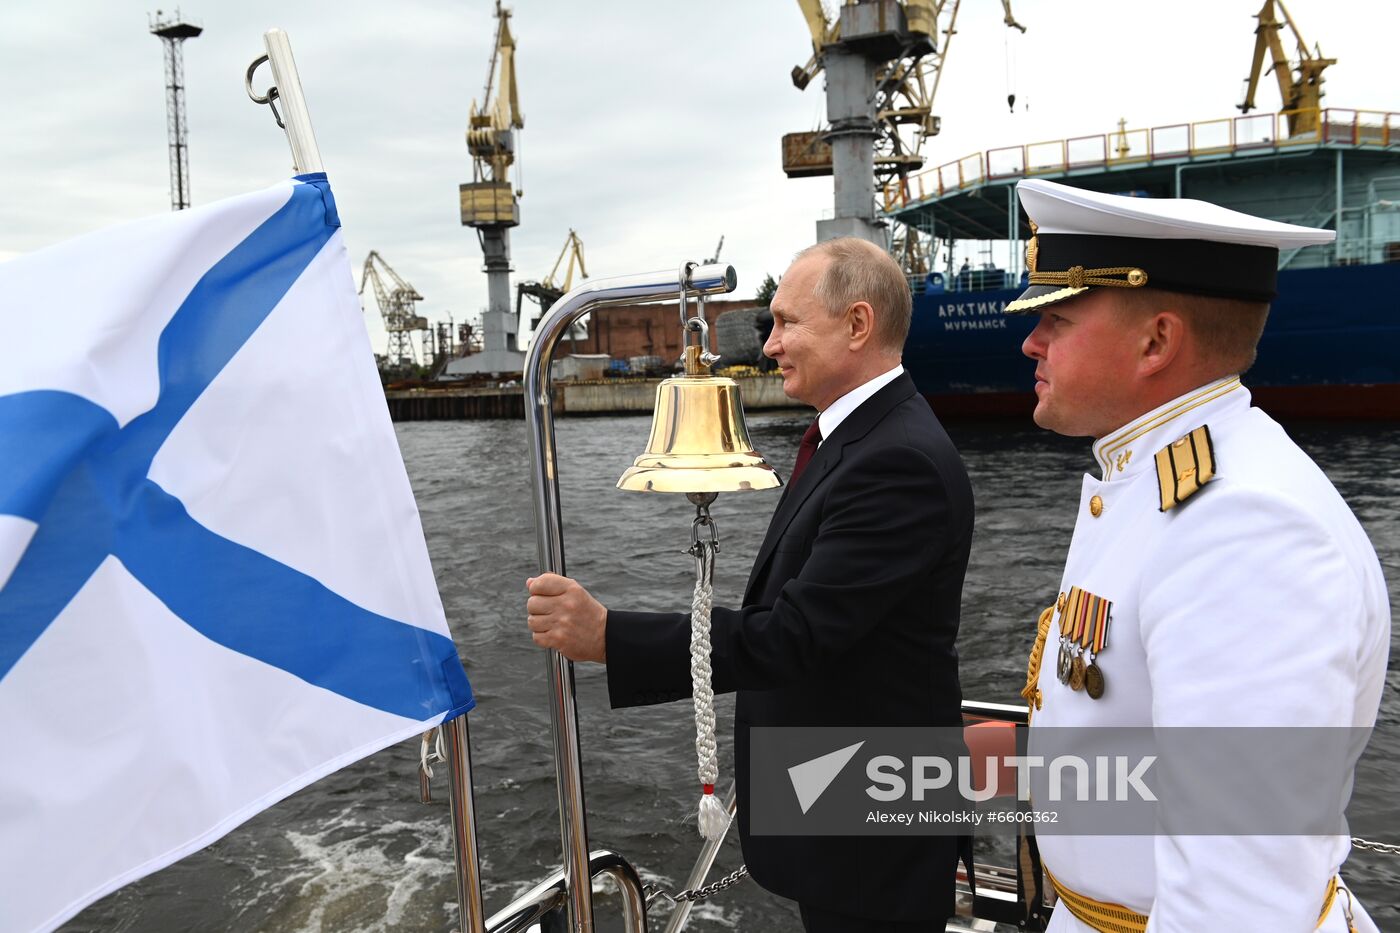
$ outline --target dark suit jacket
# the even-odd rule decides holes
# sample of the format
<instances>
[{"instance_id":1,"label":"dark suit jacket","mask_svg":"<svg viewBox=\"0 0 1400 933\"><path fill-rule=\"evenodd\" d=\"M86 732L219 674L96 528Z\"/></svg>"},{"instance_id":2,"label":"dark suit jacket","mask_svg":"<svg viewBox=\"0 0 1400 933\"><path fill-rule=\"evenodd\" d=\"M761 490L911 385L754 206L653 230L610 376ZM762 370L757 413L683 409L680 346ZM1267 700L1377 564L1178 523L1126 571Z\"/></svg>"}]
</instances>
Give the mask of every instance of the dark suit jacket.
<instances>
[{"instance_id":1,"label":"dark suit jacket","mask_svg":"<svg viewBox=\"0 0 1400 933\"><path fill-rule=\"evenodd\" d=\"M836 913L887 920L919 921L951 914L958 840L950 837L818 837L752 836L748 830L749 726L961 726L961 696L954 643L973 526L972 490L958 452L907 374L902 374L853 411L823 443L797 482L785 489L753 566L741 610L712 610L712 662L715 691L737 690L735 733L738 821L745 859L755 880L774 893ZM607 674L613 707L653 704L690 696L689 615L609 611L606 630Z\"/></svg>"}]
</instances>

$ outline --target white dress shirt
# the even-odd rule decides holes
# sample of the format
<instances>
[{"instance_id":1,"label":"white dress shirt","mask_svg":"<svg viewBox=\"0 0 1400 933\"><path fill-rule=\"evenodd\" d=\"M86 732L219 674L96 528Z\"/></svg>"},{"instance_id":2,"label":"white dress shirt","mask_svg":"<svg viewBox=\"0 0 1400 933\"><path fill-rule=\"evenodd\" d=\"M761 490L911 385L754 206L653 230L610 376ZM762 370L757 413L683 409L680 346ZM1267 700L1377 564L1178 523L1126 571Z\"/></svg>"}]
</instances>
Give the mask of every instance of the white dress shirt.
<instances>
[{"instance_id":1,"label":"white dress shirt","mask_svg":"<svg viewBox=\"0 0 1400 933\"><path fill-rule=\"evenodd\" d=\"M901 363L895 367L851 390L839 398L818 415L818 421L823 441L831 436L842 421L879 390L905 372Z\"/></svg>"}]
</instances>

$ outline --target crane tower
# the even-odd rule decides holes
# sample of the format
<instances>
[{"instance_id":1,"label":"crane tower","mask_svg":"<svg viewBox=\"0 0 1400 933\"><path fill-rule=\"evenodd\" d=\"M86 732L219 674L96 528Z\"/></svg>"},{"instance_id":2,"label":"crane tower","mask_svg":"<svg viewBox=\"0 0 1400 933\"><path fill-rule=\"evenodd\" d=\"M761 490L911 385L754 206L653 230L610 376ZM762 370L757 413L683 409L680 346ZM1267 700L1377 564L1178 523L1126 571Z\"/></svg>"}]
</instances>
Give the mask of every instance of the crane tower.
<instances>
[{"instance_id":1,"label":"crane tower","mask_svg":"<svg viewBox=\"0 0 1400 933\"><path fill-rule=\"evenodd\" d=\"M424 299L422 295L393 270L377 251L371 251L365 260L359 292L363 299L366 284L371 285L388 335L385 364L390 368L416 365L417 361L412 334L418 331L430 331L427 319L416 313L416 302ZM392 290L385 285L384 276L393 284ZM384 277L378 271L382 266ZM432 354L427 354L429 363Z\"/></svg>"},{"instance_id":2,"label":"crane tower","mask_svg":"<svg viewBox=\"0 0 1400 933\"><path fill-rule=\"evenodd\" d=\"M510 13L496 0L497 32L481 107L472 102L466 139L469 152L473 160L473 181L460 186L462 224L477 229L481 243L488 282L488 314L510 316L510 286L509 228L519 225L519 196L510 179L510 170L515 160L516 130L523 129L523 118L519 109L514 63L515 44L509 28Z\"/></svg>"},{"instance_id":3,"label":"crane tower","mask_svg":"<svg viewBox=\"0 0 1400 933\"><path fill-rule=\"evenodd\" d=\"M202 27L184 22L177 8L173 17L167 19L159 9L149 21L150 32L163 41L167 100L167 122L169 149L171 206L176 211L188 208L190 204L189 173L187 143L187 127L184 96L183 41L202 34Z\"/></svg>"},{"instance_id":4,"label":"crane tower","mask_svg":"<svg viewBox=\"0 0 1400 933\"><path fill-rule=\"evenodd\" d=\"M923 165L922 143L940 130L932 109L948 47L955 30L961 0L843 0L835 17L830 17L819 0L798 0L813 41L812 59L792 71L793 84L801 91L823 70L826 76L827 128L818 132L789 134L783 138L783 169L789 177L834 175L834 217L817 223L817 240L853 235L891 248L885 228L876 218L875 182L902 181ZM1009 0L1002 0L1005 26L1026 31L1012 16ZM906 239L905 268L916 269L912 239Z\"/></svg>"}]
</instances>

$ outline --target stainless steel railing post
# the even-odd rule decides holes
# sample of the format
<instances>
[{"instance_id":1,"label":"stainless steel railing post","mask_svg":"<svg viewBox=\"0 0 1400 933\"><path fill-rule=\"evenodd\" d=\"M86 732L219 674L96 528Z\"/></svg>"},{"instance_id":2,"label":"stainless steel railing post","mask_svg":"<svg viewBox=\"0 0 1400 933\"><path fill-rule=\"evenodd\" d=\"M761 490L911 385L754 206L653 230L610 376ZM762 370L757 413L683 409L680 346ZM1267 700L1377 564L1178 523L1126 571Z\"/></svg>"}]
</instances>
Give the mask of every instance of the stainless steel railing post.
<instances>
[{"instance_id":1,"label":"stainless steel railing post","mask_svg":"<svg viewBox=\"0 0 1400 933\"><path fill-rule=\"evenodd\" d=\"M485 925L471 768L467 713L441 725L447 736L449 796L462 933L484 933Z\"/></svg>"},{"instance_id":2,"label":"stainless steel railing post","mask_svg":"<svg viewBox=\"0 0 1400 933\"><path fill-rule=\"evenodd\" d=\"M554 304L539 324L524 367L525 410L533 487L532 502L534 511L539 572L565 573L561 513L553 420L550 366L556 346L569 329L582 315L606 306L679 298L683 289L693 295L727 293L737 285L734 269L726 264L695 266L684 264L680 272L668 271L593 280L575 288ZM565 880L568 891L574 933L593 933L589 856L572 661L550 649L547 662Z\"/></svg>"}]
</instances>

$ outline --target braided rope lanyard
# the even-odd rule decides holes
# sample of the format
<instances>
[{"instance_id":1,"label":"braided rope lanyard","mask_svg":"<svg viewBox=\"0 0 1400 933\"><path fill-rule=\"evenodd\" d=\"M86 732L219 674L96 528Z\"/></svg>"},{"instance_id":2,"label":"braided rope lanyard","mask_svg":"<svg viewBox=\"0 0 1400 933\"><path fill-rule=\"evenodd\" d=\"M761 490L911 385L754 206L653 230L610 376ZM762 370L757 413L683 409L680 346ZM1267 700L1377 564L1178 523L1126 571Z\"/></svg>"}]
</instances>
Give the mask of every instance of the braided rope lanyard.
<instances>
[{"instance_id":1,"label":"braided rope lanyard","mask_svg":"<svg viewBox=\"0 0 1400 933\"><path fill-rule=\"evenodd\" d=\"M1028 660L1026 683L1020 694L1027 702L1028 710L1028 718L1042 706L1042 694L1038 687L1039 674L1042 663L1045 646L1055 610L1055 606L1050 606L1042 612L1037 622L1037 636Z\"/></svg>"},{"instance_id":2,"label":"braided rope lanyard","mask_svg":"<svg viewBox=\"0 0 1400 933\"><path fill-rule=\"evenodd\" d=\"M447 757L444 747L443 730L438 726L423 733L421 737L419 774L420 788L420 799L423 804L431 803L431 780L434 775L432 762L447 762Z\"/></svg>"},{"instance_id":3,"label":"braided rope lanyard","mask_svg":"<svg viewBox=\"0 0 1400 933\"><path fill-rule=\"evenodd\" d=\"M1126 266L1098 268L1087 268L1077 265L1062 271L1032 271L1028 277L1029 283L1035 285L1061 285L1073 288L1082 288L1092 286L1139 287L1147 284L1148 276L1141 268Z\"/></svg>"},{"instance_id":4,"label":"braided rope lanyard","mask_svg":"<svg viewBox=\"0 0 1400 933\"><path fill-rule=\"evenodd\" d=\"M703 790L698 811L698 826L701 836L708 840L722 839L729 825L729 814L715 793L718 771L718 763L712 678L710 628L713 599L713 576L715 557L719 549L717 526L709 514L709 506L716 497L716 493L695 493L687 497L696 507L696 516L692 524L692 543L688 551L695 559L695 585L691 608L691 672L695 716L698 777ZM702 530L708 530L708 537L702 535Z\"/></svg>"}]
</instances>

